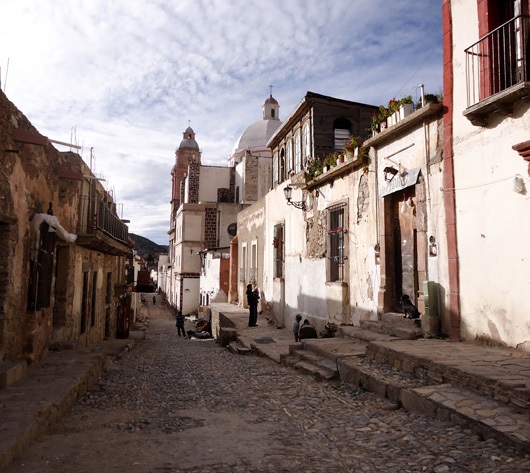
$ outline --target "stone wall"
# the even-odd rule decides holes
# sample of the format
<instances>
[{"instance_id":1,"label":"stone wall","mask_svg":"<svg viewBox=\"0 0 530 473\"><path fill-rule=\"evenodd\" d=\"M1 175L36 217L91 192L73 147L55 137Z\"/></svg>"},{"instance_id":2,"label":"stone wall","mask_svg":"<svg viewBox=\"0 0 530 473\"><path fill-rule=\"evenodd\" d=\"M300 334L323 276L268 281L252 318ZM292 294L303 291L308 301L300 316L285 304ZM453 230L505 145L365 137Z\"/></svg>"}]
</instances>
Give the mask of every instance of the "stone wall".
<instances>
[{"instance_id":1,"label":"stone wall","mask_svg":"<svg viewBox=\"0 0 530 473\"><path fill-rule=\"evenodd\" d=\"M4 155L0 163L0 360L40 362L53 344L72 347L97 345L105 336L105 314L110 307L111 319L107 325L110 338L116 334L116 298L114 287L124 282L122 257L109 254L99 248L91 249L80 245L78 240L72 243L60 238L60 231L51 242L52 259L49 269L49 291L36 307L29 296L30 280L36 280L30 270L36 266L36 259L41 247L41 237L31 223L36 214L52 214L67 233L77 235L81 197L88 187L88 181L82 177L90 174L90 170L77 153L59 151L33 127L27 118L0 91L0 145ZM79 321L83 298L82 272L85 264L88 268L90 285L94 281L93 274L97 272L97 287L89 288L87 299L87 330L81 334ZM112 273L110 298L106 295L105 276ZM97 182L98 193L105 194L101 184Z\"/></svg>"}]
</instances>

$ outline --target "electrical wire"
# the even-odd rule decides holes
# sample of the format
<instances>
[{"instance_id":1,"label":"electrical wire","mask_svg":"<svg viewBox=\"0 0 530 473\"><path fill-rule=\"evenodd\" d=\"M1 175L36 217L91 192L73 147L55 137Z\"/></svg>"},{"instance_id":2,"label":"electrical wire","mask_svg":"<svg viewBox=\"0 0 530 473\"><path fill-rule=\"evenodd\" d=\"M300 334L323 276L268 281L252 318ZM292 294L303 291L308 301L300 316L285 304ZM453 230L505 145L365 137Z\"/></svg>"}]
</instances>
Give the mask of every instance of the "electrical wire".
<instances>
[{"instance_id":1,"label":"electrical wire","mask_svg":"<svg viewBox=\"0 0 530 473\"><path fill-rule=\"evenodd\" d=\"M514 179L514 176L509 176L511 177L504 178L486 183L479 184L471 186L455 188L440 188L441 192L454 191L466 190L471 189L478 188L487 186L501 182ZM516 173L515 177L520 177L530 182L530 179L526 178L523 177Z\"/></svg>"}]
</instances>

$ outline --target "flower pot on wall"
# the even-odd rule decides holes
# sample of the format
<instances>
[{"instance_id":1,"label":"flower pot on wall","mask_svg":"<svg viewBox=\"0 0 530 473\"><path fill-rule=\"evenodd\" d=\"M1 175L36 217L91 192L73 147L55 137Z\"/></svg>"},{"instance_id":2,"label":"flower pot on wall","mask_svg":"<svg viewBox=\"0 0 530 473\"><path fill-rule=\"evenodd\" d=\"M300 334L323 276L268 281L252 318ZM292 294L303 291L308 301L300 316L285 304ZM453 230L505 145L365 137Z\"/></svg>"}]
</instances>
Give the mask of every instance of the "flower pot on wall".
<instances>
[{"instance_id":1,"label":"flower pot on wall","mask_svg":"<svg viewBox=\"0 0 530 473\"><path fill-rule=\"evenodd\" d=\"M403 103L405 104L401 104L399 112L399 119L401 120L405 118L407 116L414 112L414 105L411 103Z\"/></svg>"}]
</instances>

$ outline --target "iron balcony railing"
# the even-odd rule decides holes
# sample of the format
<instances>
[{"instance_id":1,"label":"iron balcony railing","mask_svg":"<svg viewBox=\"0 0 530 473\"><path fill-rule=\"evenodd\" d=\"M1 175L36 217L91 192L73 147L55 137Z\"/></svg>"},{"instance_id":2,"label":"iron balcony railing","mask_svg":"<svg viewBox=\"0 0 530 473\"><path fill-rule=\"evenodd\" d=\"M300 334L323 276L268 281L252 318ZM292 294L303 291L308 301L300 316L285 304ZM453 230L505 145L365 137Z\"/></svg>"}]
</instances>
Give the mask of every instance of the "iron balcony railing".
<instances>
[{"instance_id":1,"label":"iron balcony railing","mask_svg":"<svg viewBox=\"0 0 530 473\"><path fill-rule=\"evenodd\" d=\"M88 196L81 196L79 204L79 216L78 233L85 236L90 235L96 236L97 231L103 232L116 240L126 244L128 240L128 228L109 207L107 202L102 199Z\"/></svg>"},{"instance_id":2,"label":"iron balcony railing","mask_svg":"<svg viewBox=\"0 0 530 473\"><path fill-rule=\"evenodd\" d=\"M519 15L494 30L465 50L466 58L467 106L470 107L516 85L528 81L528 41L529 21L530 15Z\"/></svg>"}]
</instances>

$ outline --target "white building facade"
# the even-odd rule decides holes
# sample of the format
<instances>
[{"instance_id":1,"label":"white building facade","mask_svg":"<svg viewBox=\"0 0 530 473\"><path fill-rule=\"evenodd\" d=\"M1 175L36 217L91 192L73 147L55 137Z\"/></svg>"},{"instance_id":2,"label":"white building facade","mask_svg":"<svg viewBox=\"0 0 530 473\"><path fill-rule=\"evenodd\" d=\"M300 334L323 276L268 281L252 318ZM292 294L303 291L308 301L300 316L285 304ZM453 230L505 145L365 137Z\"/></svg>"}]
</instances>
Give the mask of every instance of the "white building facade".
<instances>
[{"instance_id":1,"label":"white building facade","mask_svg":"<svg viewBox=\"0 0 530 473\"><path fill-rule=\"evenodd\" d=\"M450 166L443 186L449 205L448 223L454 223L448 232L450 245L455 248L450 263L453 301L451 313L454 332L466 340L482 340L530 350L530 322L528 317L530 284L528 266L530 251L527 241L530 234L530 202L528 198L530 142L530 105L525 98L529 92L529 59L526 46L529 40L529 6L527 0L500 1L486 0L479 2L474 0L454 1L444 0L443 5L444 50L444 91L448 108L444 123L446 132L444 154Z\"/></svg>"}]
</instances>

